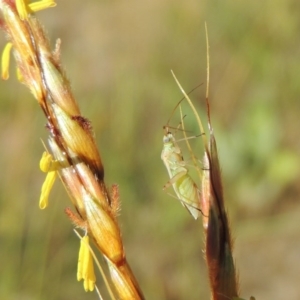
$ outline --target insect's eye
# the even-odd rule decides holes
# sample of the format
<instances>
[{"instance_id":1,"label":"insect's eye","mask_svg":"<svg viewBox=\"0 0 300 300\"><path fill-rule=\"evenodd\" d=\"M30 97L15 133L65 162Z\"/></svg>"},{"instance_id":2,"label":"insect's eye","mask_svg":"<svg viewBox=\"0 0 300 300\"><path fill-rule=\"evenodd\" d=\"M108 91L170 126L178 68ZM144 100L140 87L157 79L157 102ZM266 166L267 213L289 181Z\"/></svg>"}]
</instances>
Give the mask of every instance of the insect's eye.
<instances>
[{"instance_id":1,"label":"insect's eye","mask_svg":"<svg viewBox=\"0 0 300 300\"><path fill-rule=\"evenodd\" d=\"M171 132L167 132L164 136L163 138L163 142L166 143L167 143L174 140L173 134Z\"/></svg>"},{"instance_id":2,"label":"insect's eye","mask_svg":"<svg viewBox=\"0 0 300 300\"><path fill-rule=\"evenodd\" d=\"M164 135L163 138L163 143L168 143L169 141L169 136L168 135Z\"/></svg>"}]
</instances>

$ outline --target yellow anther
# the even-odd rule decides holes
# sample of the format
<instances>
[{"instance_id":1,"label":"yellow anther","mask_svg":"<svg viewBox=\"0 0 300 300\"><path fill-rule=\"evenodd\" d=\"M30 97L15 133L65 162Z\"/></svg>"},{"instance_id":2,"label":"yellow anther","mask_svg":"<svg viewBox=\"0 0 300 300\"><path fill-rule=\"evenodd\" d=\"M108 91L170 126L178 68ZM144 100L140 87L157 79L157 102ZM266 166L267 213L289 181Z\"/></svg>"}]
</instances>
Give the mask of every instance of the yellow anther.
<instances>
[{"instance_id":1,"label":"yellow anther","mask_svg":"<svg viewBox=\"0 0 300 300\"><path fill-rule=\"evenodd\" d=\"M28 12L26 0L17 0L15 1L17 10L21 20L27 19Z\"/></svg>"},{"instance_id":2,"label":"yellow anther","mask_svg":"<svg viewBox=\"0 0 300 300\"><path fill-rule=\"evenodd\" d=\"M24 80L23 76L19 68L16 69L16 74L18 81L23 82Z\"/></svg>"},{"instance_id":3,"label":"yellow anther","mask_svg":"<svg viewBox=\"0 0 300 300\"><path fill-rule=\"evenodd\" d=\"M52 7L55 7L57 4L52 0L41 0L43 1L38 1L30 4L28 5L30 10L30 11L35 12Z\"/></svg>"},{"instance_id":4,"label":"yellow anther","mask_svg":"<svg viewBox=\"0 0 300 300\"><path fill-rule=\"evenodd\" d=\"M81 239L80 246L77 273L77 279L79 282L82 278L84 281L84 287L85 291L93 291L95 285L96 279L94 271L93 260L89 247L89 236L85 236Z\"/></svg>"},{"instance_id":5,"label":"yellow anther","mask_svg":"<svg viewBox=\"0 0 300 300\"><path fill-rule=\"evenodd\" d=\"M7 43L3 51L2 56L2 63L1 61L2 68L1 72L2 76L2 79L7 80L9 77L9 68L10 58L10 54L13 44L9 42L10 43Z\"/></svg>"},{"instance_id":6,"label":"yellow anther","mask_svg":"<svg viewBox=\"0 0 300 300\"><path fill-rule=\"evenodd\" d=\"M39 165L42 172L47 172L56 171L60 169L60 165L58 161L54 160L51 154L45 151L42 156L41 160L40 161L40 165Z\"/></svg>"},{"instance_id":7,"label":"yellow anther","mask_svg":"<svg viewBox=\"0 0 300 300\"><path fill-rule=\"evenodd\" d=\"M43 0L35 2L28 4L28 0L16 0L16 7L21 20L27 19L28 18L28 14L31 13L39 11L47 8L54 7L57 5L54 0Z\"/></svg>"},{"instance_id":8,"label":"yellow anther","mask_svg":"<svg viewBox=\"0 0 300 300\"><path fill-rule=\"evenodd\" d=\"M48 205L48 201L49 195L54 183L57 176L57 172L55 172L61 168L61 167L58 161L54 160L51 154L45 151L42 156L41 160L40 161L40 168L42 171L47 173L46 179L45 180L42 186L41 194L39 204L40 209L45 209Z\"/></svg>"},{"instance_id":9,"label":"yellow anther","mask_svg":"<svg viewBox=\"0 0 300 300\"><path fill-rule=\"evenodd\" d=\"M39 164L41 171L46 172L48 172L51 166L51 164L53 160L52 155L49 153L45 151L45 153L44 151L42 157L40 161L40 166Z\"/></svg>"},{"instance_id":10,"label":"yellow anther","mask_svg":"<svg viewBox=\"0 0 300 300\"><path fill-rule=\"evenodd\" d=\"M48 205L48 203L49 195L55 181L57 175L55 170L50 172L49 171L44 182L42 186L41 194L39 204L40 209L45 209Z\"/></svg>"}]
</instances>

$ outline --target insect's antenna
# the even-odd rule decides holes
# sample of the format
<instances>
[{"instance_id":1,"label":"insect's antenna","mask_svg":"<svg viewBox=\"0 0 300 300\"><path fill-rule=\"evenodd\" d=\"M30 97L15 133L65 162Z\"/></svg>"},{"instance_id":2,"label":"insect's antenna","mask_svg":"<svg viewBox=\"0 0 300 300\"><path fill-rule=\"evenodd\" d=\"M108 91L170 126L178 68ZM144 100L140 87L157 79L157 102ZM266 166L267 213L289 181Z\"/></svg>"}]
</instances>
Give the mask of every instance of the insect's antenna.
<instances>
[{"instance_id":1,"label":"insect's antenna","mask_svg":"<svg viewBox=\"0 0 300 300\"><path fill-rule=\"evenodd\" d=\"M196 168L198 175L201 180L202 177L202 173L198 167L197 164L197 160L192 149L185 132L185 129L184 131L184 135L185 139L189 152L191 155L193 162L193 163ZM184 124L182 114L182 110L180 105L180 113L182 121L181 120L182 124L183 130L184 128ZM203 135L205 133L201 132L199 136Z\"/></svg>"},{"instance_id":2,"label":"insect's antenna","mask_svg":"<svg viewBox=\"0 0 300 300\"><path fill-rule=\"evenodd\" d=\"M186 133L193 133L192 131L188 130L187 131L184 127L184 118L188 115L183 115L182 117L182 112L181 105L178 107L180 108L181 120L176 128L174 127L167 127L170 128L176 129L175 133L174 134L174 135L179 131L183 132L185 137L184 139L177 140L177 142L184 140L195 138L200 136L204 134L202 132L201 134L190 137L186 137Z\"/></svg>"},{"instance_id":3,"label":"insect's antenna","mask_svg":"<svg viewBox=\"0 0 300 300\"><path fill-rule=\"evenodd\" d=\"M181 120L178 125L175 132L176 134L178 130L183 131L184 131L183 122L184 118L188 115L183 115L185 116L182 116ZM179 103L182 101L181 99ZM178 106L179 105L175 106L178 107ZM183 128L180 128L181 127Z\"/></svg>"},{"instance_id":4,"label":"insect's antenna","mask_svg":"<svg viewBox=\"0 0 300 300\"><path fill-rule=\"evenodd\" d=\"M176 105L173 110L169 119L168 120L167 125L168 125L175 112L177 108L185 98L186 97L182 97L178 103ZM202 83L201 83L195 87L186 94L189 95L199 87L204 84ZM171 128L168 126L164 126L164 130L167 127Z\"/></svg>"},{"instance_id":5,"label":"insect's antenna","mask_svg":"<svg viewBox=\"0 0 300 300\"><path fill-rule=\"evenodd\" d=\"M183 130L179 128L182 126L182 120L178 125L177 127L170 126L166 125L163 126L163 130L164 128L168 133L169 129L173 129L175 130L175 134L178 130ZM186 117L186 115L184 115L182 119ZM169 123L170 119L169 119L167 124Z\"/></svg>"},{"instance_id":6,"label":"insect's antenna","mask_svg":"<svg viewBox=\"0 0 300 300\"><path fill-rule=\"evenodd\" d=\"M174 130L173 137L174 135L174 138L178 131L183 132L186 137L186 133L192 133L192 131L185 130L183 122L183 120L186 116L185 114L181 119L181 123L180 121L177 127L167 126L163 126L164 131L165 129L165 134L167 134L171 132L168 130L172 129ZM184 140L194 138L199 136L191 136L193 137L188 137L184 139L177 140L176 142L179 142ZM181 111L181 107L180 105L180 109ZM182 112L181 113L182 115Z\"/></svg>"},{"instance_id":7,"label":"insect's antenna","mask_svg":"<svg viewBox=\"0 0 300 300\"><path fill-rule=\"evenodd\" d=\"M184 141L185 141L197 138L202 136L203 134L204 133L192 136L186 136L183 138L176 140L177 143ZM187 132L188 131L182 130L183 132Z\"/></svg>"},{"instance_id":8,"label":"insect's antenna","mask_svg":"<svg viewBox=\"0 0 300 300\"><path fill-rule=\"evenodd\" d=\"M206 42L207 52L207 75L206 92L206 97L207 115L208 119L209 129L212 130L211 126L210 113L209 96L209 89L210 71L210 64L209 47L209 42L208 35L207 24L205 21Z\"/></svg>"},{"instance_id":9,"label":"insect's antenna","mask_svg":"<svg viewBox=\"0 0 300 300\"><path fill-rule=\"evenodd\" d=\"M181 120L181 123L180 121L177 127L176 127L164 125L163 128L167 132L170 130L168 129L173 129L175 130L174 135L178 132L176 131L183 131L191 133L191 131L188 131L184 129L183 124L183 119L188 115L184 115ZM180 128L181 127L183 128Z\"/></svg>"},{"instance_id":10,"label":"insect's antenna","mask_svg":"<svg viewBox=\"0 0 300 300\"><path fill-rule=\"evenodd\" d=\"M177 78L172 70L171 71L173 78L174 76L175 81L177 84L182 93L183 93L184 97L188 102L195 115L201 133L203 133L202 138L203 136L203 142L206 148L207 143L206 138L204 133L204 129L200 118L195 107L194 106L192 102L182 87Z\"/></svg>"}]
</instances>

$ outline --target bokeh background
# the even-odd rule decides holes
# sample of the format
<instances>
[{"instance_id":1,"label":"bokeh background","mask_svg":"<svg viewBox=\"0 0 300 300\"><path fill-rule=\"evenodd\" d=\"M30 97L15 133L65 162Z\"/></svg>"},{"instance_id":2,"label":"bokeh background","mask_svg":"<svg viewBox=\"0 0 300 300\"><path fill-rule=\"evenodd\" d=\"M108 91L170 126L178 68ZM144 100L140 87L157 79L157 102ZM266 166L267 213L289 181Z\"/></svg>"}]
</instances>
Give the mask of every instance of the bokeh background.
<instances>
[{"instance_id":1,"label":"bokeh background","mask_svg":"<svg viewBox=\"0 0 300 300\"><path fill-rule=\"evenodd\" d=\"M235 240L235 259L241 283L241 295L248 300L251 294L258 299L299 299L300 249L299 161L300 67L300 2L296 0L237 1L233 0L217 1L202 0L86 1L58 1L58 7L37 14L48 32L53 46L56 38L62 38L62 60L83 114L91 120L105 167L107 185L119 183L122 205L120 221L128 259L148 299L209 299L209 287L206 268L203 258L203 232L200 221L196 223L176 200L161 190L168 178L160 157L163 133L162 126L166 124L181 95L169 71L173 69L187 92L206 80L206 51L204 21L208 26L210 45L211 71L210 96L212 120L218 145L222 168L226 201ZM81 283L76 282L76 267L79 242L63 210L70 202L60 183L56 183L51 195L49 207L44 211L39 210L38 203L41 186L45 176L38 167L43 148L41 139L46 140L45 120L36 102L25 87L19 84L14 76L15 68L12 62L10 81L0 83L0 299L98 299L94 293L85 293ZM191 97L205 121L205 84L192 93ZM194 117L186 105L186 128L197 135ZM201 139L192 140L195 153L201 160ZM181 119L177 110L169 123L176 126ZM99 286L106 298L106 294L98 275ZM3 33L0 38L1 48L5 43ZM187 162L190 154L184 150Z\"/></svg>"}]
</instances>

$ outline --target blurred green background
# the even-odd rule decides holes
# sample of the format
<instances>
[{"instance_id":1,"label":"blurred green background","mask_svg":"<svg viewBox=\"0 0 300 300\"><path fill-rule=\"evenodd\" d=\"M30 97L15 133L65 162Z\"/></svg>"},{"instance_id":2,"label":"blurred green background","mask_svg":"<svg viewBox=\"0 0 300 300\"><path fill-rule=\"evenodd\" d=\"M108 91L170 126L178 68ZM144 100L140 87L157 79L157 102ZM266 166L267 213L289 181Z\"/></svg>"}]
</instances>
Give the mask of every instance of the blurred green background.
<instances>
[{"instance_id":1,"label":"blurred green background","mask_svg":"<svg viewBox=\"0 0 300 300\"><path fill-rule=\"evenodd\" d=\"M299 165L300 61L300 4L299 0L233 1L158 0L130 1L58 1L58 7L37 14L49 34L53 46L56 38L62 38L62 60L83 114L91 120L105 167L107 185L119 183L122 205L120 223L128 259L148 299L210 299L206 267L203 258L203 232L200 221L196 223L176 200L161 190L168 178L160 157L163 133L162 126L166 124L181 94L169 71L173 69L187 92L206 80L206 52L204 22L208 24L211 65L210 99L212 119L222 167L226 203L235 240L235 259L241 283L241 295L248 299L252 294L258 299L299 299L300 245ZM81 283L76 282L76 267L79 242L72 230L72 226L62 210L71 204L60 183L56 183L50 198L50 206L44 211L39 210L38 203L41 186L45 176L37 167L43 150L41 139L46 140L45 120L36 102L25 87L16 81L12 62L10 81L1 83L0 120L0 240L0 299L98 299L94 293L85 293ZM205 122L205 84L190 95ZM193 114L186 108L186 128L196 134L197 130ZM201 139L192 142L197 156L201 159ZM170 122L176 126L180 120L178 110ZM0 39L1 48L5 43L3 33ZM98 275L99 289L104 290Z\"/></svg>"}]
</instances>

